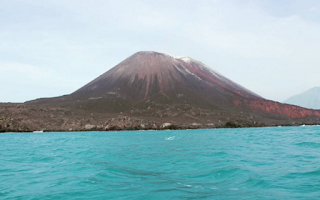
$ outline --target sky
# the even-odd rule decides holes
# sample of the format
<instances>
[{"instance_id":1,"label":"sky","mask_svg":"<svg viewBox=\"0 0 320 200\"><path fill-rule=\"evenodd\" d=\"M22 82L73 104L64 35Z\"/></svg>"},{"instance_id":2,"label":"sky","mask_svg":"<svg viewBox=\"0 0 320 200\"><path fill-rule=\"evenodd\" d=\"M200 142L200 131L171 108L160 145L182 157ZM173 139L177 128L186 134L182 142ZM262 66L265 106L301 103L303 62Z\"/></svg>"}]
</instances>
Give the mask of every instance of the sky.
<instances>
[{"instance_id":1,"label":"sky","mask_svg":"<svg viewBox=\"0 0 320 200\"><path fill-rule=\"evenodd\" d=\"M42 97L53 97L71 93L105 72L138 51L156 51L176 57L188 56L201 62L232 80L265 98L281 102L294 95L320 85L320 1L316 0L177 0L86 0L0 0L0 102L22 102Z\"/></svg>"}]
</instances>

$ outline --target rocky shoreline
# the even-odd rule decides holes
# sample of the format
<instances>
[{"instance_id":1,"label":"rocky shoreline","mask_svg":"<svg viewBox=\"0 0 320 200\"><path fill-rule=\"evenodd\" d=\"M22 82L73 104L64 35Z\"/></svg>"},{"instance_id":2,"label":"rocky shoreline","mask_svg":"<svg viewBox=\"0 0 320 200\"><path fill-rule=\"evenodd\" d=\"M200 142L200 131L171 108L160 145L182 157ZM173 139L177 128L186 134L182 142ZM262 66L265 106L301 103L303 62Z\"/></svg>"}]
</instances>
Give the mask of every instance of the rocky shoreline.
<instances>
[{"instance_id":1,"label":"rocky shoreline","mask_svg":"<svg viewBox=\"0 0 320 200\"><path fill-rule=\"evenodd\" d=\"M192 127L184 128L186 127L173 126L166 128L162 128L164 129L159 128L155 129L151 128L150 129L134 127L135 128L125 128L125 129L117 127L112 128L108 129L102 129L74 130L42 130L39 132L44 132L44 133L49 132L98 132L119 131L153 131L174 130L187 130L208 129L215 129L236 128L248 128L277 127L298 127L297 125L293 125L283 124L284 125L264 126L265 125L257 126L244 126L232 127L226 126L210 128L206 127ZM21 130L1 129L0 128L0 133L31 133L38 132L39 131ZM303 124L299 126L320 126L320 124Z\"/></svg>"},{"instance_id":2,"label":"rocky shoreline","mask_svg":"<svg viewBox=\"0 0 320 200\"><path fill-rule=\"evenodd\" d=\"M199 123L187 124L179 124L166 122L161 124L152 121L137 119L133 119L127 116L125 117L113 118L107 121L109 122L105 127L104 125L86 124L80 127L76 128L68 128L68 126L62 129L62 126L48 127L46 129L38 128L33 129L26 126L25 125L23 129L21 126L11 126L18 123L14 122L9 125L0 120L0 133L14 132L17 133L28 133L37 131L50 132L78 132L101 131L131 131L152 130L156 131L165 130L180 130L203 129L210 129L233 128L243 128L266 127L288 126L315 125L320 125L320 123L312 124L307 124L303 123L297 124L272 124L254 123L250 124L249 122L240 124L240 123L230 121L223 124L216 125L212 124L208 124L204 125Z\"/></svg>"},{"instance_id":3,"label":"rocky shoreline","mask_svg":"<svg viewBox=\"0 0 320 200\"><path fill-rule=\"evenodd\" d=\"M200 113L187 112L192 114L181 117L174 114L161 117L143 114L140 115L127 113L93 113L80 110L70 110L65 108L57 107L35 106L23 104L0 104L0 132L32 132L36 131L53 132L88 131L112 131L151 130L174 130L197 129L232 128L261 127L284 126L316 125L320 124L320 119L296 120L294 121L289 119L279 120L269 120L265 118L260 118L255 116L243 114L241 115L232 115L220 112L216 114L204 115Z\"/></svg>"},{"instance_id":4,"label":"rocky shoreline","mask_svg":"<svg viewBox=\"0 0 320 200\"><path fill-rule=\"evenodd\" d=\"M228 122L224 124L214 125L216 124L205 124L205 125L198 123L186 124L182 124L172 123L166 122L161 124L153 121L148 120L144 120L136 118L126 116L124 117L112 118L105 123L108 125L93 124L89 124L81 125L77 127L73 126L74 122L71 122L71 125L66 125L46 126L46 129L39 126L33 128L26 125L22 125L11 119L9 123L8 122L0 121L0 132L32 132L36 131L53 132L61 132L84 131L123 131L146 130L175 130L198 129L202 129L225 128L234 128L257 127L265 127L266 125L260 123L252 124L240 124L232 122ZM39 121L40 125L44 122ZM68 128L72 126L74 128Z\"/></svg>"}]
</instances>

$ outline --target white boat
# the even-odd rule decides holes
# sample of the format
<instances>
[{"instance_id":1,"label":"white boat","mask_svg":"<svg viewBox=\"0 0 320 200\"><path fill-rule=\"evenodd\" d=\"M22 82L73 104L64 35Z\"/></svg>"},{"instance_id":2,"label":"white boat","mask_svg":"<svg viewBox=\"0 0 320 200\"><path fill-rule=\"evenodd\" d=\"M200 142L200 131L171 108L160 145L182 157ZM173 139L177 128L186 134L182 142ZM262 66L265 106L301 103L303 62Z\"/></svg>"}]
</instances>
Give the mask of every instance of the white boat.
<instances>
[{"instance_id":1,"label":"white boat","mask_svg":"<svg viewBox=\"0 0 320 200\"><path fill-rule=\"evenodd\" d=\"M33 133L43 133L43 130L39 131L33 131Z\"/></svg>"}]
</instances>

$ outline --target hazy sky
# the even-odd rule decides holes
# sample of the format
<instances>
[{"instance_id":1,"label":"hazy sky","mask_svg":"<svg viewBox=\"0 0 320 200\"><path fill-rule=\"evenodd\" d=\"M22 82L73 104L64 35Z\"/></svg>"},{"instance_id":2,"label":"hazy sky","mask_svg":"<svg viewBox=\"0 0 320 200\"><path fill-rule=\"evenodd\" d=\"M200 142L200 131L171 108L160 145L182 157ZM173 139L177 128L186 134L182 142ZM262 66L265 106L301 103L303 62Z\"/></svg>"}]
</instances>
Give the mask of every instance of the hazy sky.
<instances>
[{"instance_id":1,"label":"hazy sky","mask_svg":"<svg viewBox=\"0 0 320 200\"><path fill-rule=\"evenodd\" d=\"M161 52L174 56L189 56L204 63L225 76L264 97L273 100L282 101L293 95L320 85L320 0L314 0L196 0L89 0L0 0L0 102L20 102L41 97L50 97L71 93L136 52L144 50Z\"/></svg>"}]
</instances>

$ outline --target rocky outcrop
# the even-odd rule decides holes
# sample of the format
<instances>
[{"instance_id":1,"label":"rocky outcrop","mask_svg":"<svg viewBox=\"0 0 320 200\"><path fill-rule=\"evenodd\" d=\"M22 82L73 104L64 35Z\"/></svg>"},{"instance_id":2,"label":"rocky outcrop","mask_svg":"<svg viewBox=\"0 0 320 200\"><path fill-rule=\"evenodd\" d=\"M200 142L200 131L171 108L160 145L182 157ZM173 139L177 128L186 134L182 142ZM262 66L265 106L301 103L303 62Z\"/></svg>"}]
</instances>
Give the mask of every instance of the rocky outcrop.
<instances>
[{"instance_id":1,"label":"rocky outcrop","mask_svg":"<svg viewBox=\"0 0 320 200\"><path fill-rule=\"evenodd\" d=\"M164 123L159 127L163 129L164 129L169 127L173 124L169 123Z\"/></svg>"}]
</instances>

